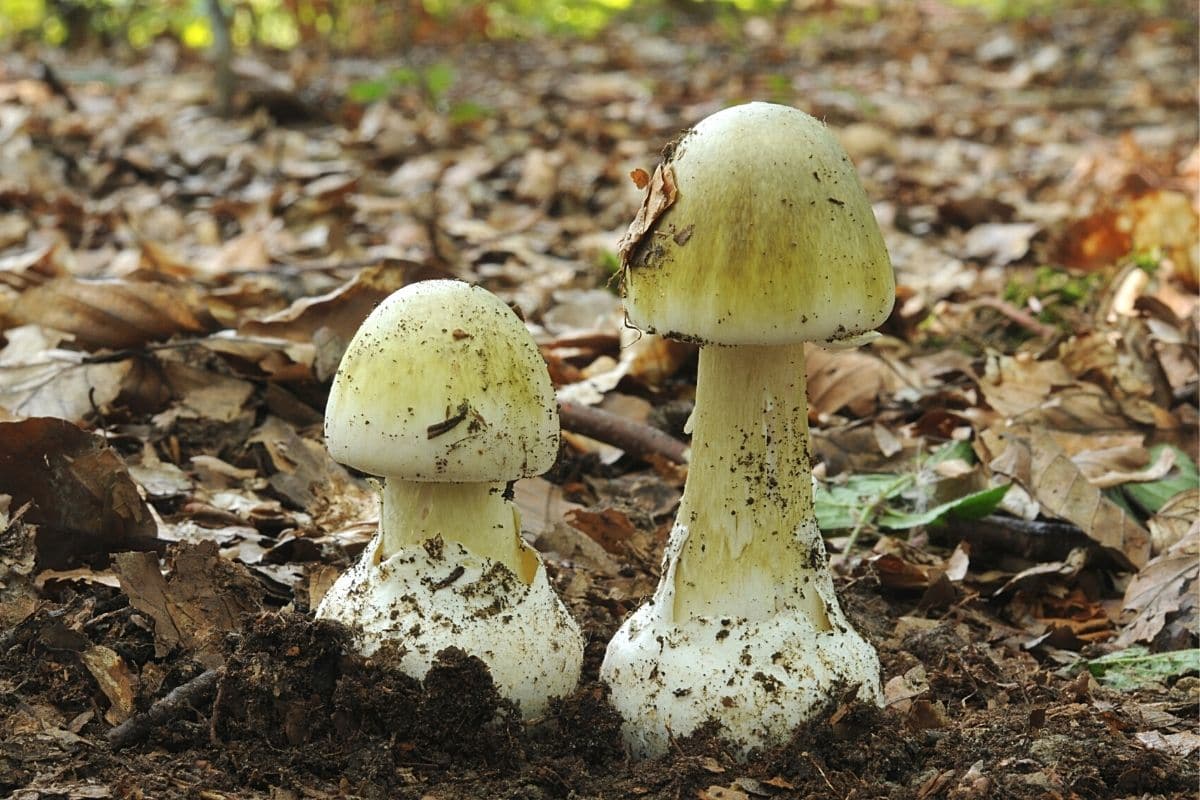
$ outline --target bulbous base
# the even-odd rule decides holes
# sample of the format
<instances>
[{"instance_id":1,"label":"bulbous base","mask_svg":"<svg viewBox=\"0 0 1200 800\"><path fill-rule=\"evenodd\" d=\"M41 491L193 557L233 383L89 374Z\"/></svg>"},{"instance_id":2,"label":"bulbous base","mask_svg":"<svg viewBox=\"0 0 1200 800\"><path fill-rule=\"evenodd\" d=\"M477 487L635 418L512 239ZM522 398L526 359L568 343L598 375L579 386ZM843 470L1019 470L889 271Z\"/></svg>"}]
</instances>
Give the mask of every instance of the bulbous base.
<instances>
[{"instance_id":1,"label":"bulbous base","mask_svg":"<svg viewBox=\"0 0 1200 800\"><path fill-rule=\"evenodd\" d=\"M319 605L316 616L340 622L354 629L356 649L364 655L374 655L385 642L394 645L400 656L399 669L419 680L425 676L438 652L453 645L487 663L500 695L518 703L526 718L542 714L551 698L567 695L578 683L583 655L583 640L578 626L551 587L541 560L529 586L505 566L491 559L477 557L459 544L437 538L403 548L384 560L381 556L381 537L376 535L356 565L341 575Z\"/></svg>"},{"instance_id":2,"label":"bulbous base","mask_svg":"<svg viewBox=\"0 0 1200 800\"><path fill-rule=\"evenodd\" d=\"M654 757L667 751L671 737L687 736L710 719L719 723L721 734L744 758L752 748L785 743L797 725L811 717L842 686L848 691L857 686L859 699L881 703L880 666L875 650L843 620L840 610L830 608L831 630L817 629L807 614L791 609L760 620L696 617L682 623L669 621L658 602L645 604L623 624L608 646L600 675L611 687L611 702L624 719L623 732L627 744L636 757Z\"/></svg>"}]
</instances>

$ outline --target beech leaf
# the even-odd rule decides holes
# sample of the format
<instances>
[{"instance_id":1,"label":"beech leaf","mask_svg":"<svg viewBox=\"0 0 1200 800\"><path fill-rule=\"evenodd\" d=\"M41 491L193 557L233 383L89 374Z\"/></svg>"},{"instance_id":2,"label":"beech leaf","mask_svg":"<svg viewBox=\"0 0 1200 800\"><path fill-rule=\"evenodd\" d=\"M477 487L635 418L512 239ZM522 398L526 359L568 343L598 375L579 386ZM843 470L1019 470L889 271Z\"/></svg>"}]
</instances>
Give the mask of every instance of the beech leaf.
<instances>
[{"instance_id":1,"label":"beech leaf","mask_svg":"<svg viewBox=\"0 0 1200 800\"><path fill-rule=\"evenodd\" d=\"M1135 642L1153 640L1165 626L1169 618L1176 614L1188 615L1192 629L1196 628L1197 591L1200 587L1200 521L1196 521L1187 536L1148 563L1132 580L1126 590L1123 607L1132 614L1117 640L1118 644L1127 645Z\"/></svg>"},{"instance_id":2,"label":"beech leaf","mask_svg":"<svg viewBox=\"0 0 1200 800\"><path fill-rule=\"evenodd\" d=\"M27 290L11 314L19 323L33 323L72 334L79 344L88 349L135 347L149 342L162 341L181 333L203 333L216 327L215 322L203 308L199 292L190 287L142 281L112 280L83 280L71 278L60 278Z\"/></svg>"},{"instance_id":3,"label":"beech leaf","mask_svg":"<svg viewBox=\"0 0 1200 800\"><path fill-rule=\"evenodd\" d=\"M1049 514L1075 524L1090 538L1102 546L1123 565L1137 567L1144 565L1150 556L1150 534L1124 511L1091 485L1081 471L1052 439L1024 428L1015 427L1003 430L990 429L980 433L980 442L990 455L989 467L995 472L1013 479L1034 497Z\"/></svg>"}]
</instances>

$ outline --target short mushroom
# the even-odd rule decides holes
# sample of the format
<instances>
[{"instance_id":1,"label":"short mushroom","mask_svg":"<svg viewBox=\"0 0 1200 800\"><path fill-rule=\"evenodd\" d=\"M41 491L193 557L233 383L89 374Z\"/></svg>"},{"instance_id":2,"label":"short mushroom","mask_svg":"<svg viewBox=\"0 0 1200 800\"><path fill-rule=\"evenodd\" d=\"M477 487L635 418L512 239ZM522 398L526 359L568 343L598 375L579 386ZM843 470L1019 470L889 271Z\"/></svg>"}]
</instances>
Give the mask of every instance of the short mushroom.
<instances>
[{"instance_id":1,"label":"short mushroom","mask_svg":"<svg viewBox=\"0 0 1200 800\"><path fill-rule=\"evenodd\" d=\"M551 697L567 695L578 682L584 644L577 624L552 589L539 554L521 540L519 512L506 497L506 482L546 471L555 461L559 439L558 415L547 367L523 323L502 301L484 289L456 281L440 280L411 284L388 297L368 316L348 346L333 382L325 417L326 443L335 460L383 478L380 528L357 563L334 583L317 608L317 616L352 626L358 650L368 656L390 643L404 672L421 679L440 650L453 645L486 662L501 695L519 703L524 716L541 714Z\"/></svg>"},{"instance_id":2,"label":"short mushroom","mask_svg":"<svg viewBox=\"0 0 1200 800\"><path fill-rule=\"evenodd\" d=\"M866 338L887 316L895 300L891 264L867 196L847 155L825 125L797 109L757 102L725 109L702 121L665 151L644 206L622 244L623 286L628 319L638 328L700 343L690 468L656 593L626 620L608 646L601 673L623 718L625 738L637 756L662 754L673 736L688 735L711 718L743 757L751 748L785 742L793 729L839 693L854 690L867 702L881 699L879 661L873 648L850 626L839 605L813 505L803 342L852 343Z\"/></svg>"}]
</instances>

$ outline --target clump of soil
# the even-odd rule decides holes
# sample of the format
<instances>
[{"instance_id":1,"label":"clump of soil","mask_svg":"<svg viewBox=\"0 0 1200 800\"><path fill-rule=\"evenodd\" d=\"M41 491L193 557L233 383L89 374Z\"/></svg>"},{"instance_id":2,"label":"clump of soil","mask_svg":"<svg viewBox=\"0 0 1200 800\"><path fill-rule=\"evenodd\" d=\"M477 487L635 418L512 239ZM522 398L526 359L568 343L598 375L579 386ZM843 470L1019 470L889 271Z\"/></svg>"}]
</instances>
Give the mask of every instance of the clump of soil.
<instances>
[{"instance_id":1,"label":"clump of soil","mask_svg":"<svg viewBox=\"0 0 1200 800\"><path fill-rule=\"evenodd\" d=\"M78 656L100 640L120 650L148 676L162 671L159 694L199 673L198 665L182 657L166 672L152 658L145 632L124 608L109 609L103 624L86 624L96 602L76 600L51 613L43 610L9 633L0 656L0 768L0 789L34 786L47 765L113 787L129 796L187 797L206 790L211 796L264 797L335 794L369 798L546 798L815 797L902 798L1183 797L1197 785L1196 765L1134 744L1135 721L1114 704L1101 714L1085 683L1040 674L1020 684L1011 678L1035 666L973 641L969 626L949 620L901 638L877 640L886 677L927 669L929 687L915 699L881 709L837 699L781 747L765 750L740 764L712 727L677 742L673 751L658 759L631 763L621 747L620 722L595 676L536 720L521 720L515 709L500 699L483 662L454 648L443 651L423 682L392 669L387 654L368 660L349 652L344 628L295 613L262 612L225 640L227 655L214 701L197 704L135 746L112 754L103 745L105 699Z\"/></svg>"},{"instance_id":2,"label":"clump of soil","mask_svg":"<svg viewBox=\"0 0 1200 800\"><path fill-rule=\"evenodd\" d=\"M367 793L404 767L418 769L455 764L474 767L510 768L521 756L517 710L500 699L484 662L453 647L441 652L422 683L388 666L388 656L368 660L348 651L346 631L338 625L291 614L265 614L252 621L230 657L213 708L211 724L214 742L224 746L226 766L251 786L267 789L295 772L347 784Z\"/></svg>"}]
</instances>

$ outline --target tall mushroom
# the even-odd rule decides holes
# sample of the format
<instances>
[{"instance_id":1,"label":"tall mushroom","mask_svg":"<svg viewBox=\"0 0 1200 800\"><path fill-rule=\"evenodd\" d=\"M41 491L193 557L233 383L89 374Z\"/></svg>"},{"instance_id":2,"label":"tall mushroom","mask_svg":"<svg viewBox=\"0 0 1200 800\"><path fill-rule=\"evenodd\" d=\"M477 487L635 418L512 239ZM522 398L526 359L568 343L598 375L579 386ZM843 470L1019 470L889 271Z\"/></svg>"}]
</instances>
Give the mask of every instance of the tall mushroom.
<instances>
[{"instance_id":1,"label":"tall mushroom","mask_svg":"<svg viewBox=\"0 0 1200 800\"><path fill-rule=\"evenodd\" d=\"M579 628L552 589L539 555L521 539L519 511L505 498L506 482L546 471L556 458L560 432L553 390L546 366L523 323L504 303L484 289L455 281L430 281L409 285L388 297L366 319L350 343L334 379L325 415L326 446L338 461L383 478L380 527L358 562L339 578L320 603L316 615L354 627L358 650L369 656L390 642L407 674L423 678L438 651L453 645L487 662L500 694L519 703L525 716L540 714L550 698L571 692L579 678L583 647Z\"/></svg>"},{"instance_id":2,"label":"tall mushroom","mask_svg":"<svg viewBox=\"0 0 1200 800\"><path fill-rule=\"evenodd\" d=\"M742 755L753 747L781 742L832 695L858 687L858 697L876 701L881 697L878 655L847 621L838 602L814 511L803 342L853 343L884 321L894 302L894 279L882 236L850 159L824 124L797 109L757 102L725 109L702 121L667 149L639 214L622 244L623 284L628 319L641 329L700 343L689 476L664 557L661 579L653 598L625 621L609 645L600 675L612 687L612 702L623 717L625 738L637 756L661 754L672 736L686 735L711 718Z\"/></svg>"}]
</instances>

